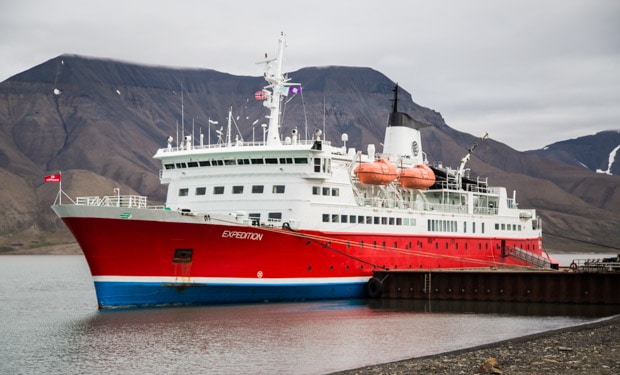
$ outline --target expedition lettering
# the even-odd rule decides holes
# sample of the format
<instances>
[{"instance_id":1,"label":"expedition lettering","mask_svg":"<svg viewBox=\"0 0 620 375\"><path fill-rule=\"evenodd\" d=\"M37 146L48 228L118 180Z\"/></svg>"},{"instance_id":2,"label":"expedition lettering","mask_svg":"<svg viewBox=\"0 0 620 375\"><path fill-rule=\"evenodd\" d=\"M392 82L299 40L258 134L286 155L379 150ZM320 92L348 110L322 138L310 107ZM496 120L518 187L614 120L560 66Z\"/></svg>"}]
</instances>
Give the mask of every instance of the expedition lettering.
<instances>
[{"instance_id":1,"label":"expedition lettering","mask_svg":"<svg viewBox=\"0 0 620 375\"><path fill-rule=\"evenodd\" d=\"M229 231L225 230L222 234L222 238L227 238L244 239L257 241L261 241L263 236L263 234L259 233L249 232L233 231Z\"/></svg>"}]
</instances>

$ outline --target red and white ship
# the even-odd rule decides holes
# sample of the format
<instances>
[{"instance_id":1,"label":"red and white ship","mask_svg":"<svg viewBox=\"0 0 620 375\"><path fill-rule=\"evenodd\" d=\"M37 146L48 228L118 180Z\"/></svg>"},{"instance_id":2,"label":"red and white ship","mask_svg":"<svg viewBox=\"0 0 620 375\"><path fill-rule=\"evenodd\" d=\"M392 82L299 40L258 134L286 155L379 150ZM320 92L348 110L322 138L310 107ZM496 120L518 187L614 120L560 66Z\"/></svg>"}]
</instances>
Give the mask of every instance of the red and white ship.
<instances>
[{"instance_id":1,"label":"red and white ship","mask_svg":"<svg viewBox=\"0 0 620 375\"><path fill-rule=\"evenodd\" d=\"M337 147L322 139L319 131L312 140L303 140L295 130L283 140L279 132L282 98L299 84L291 83L281 70L286 39L281 36L277 58L265 61L266 86L258 94L269 111L269 123L262 143L231 140L230 115L227 136L215 145L195 145L188 136L180 146L173 147L171 137L167 147L158 150L154 157L162 162L161 183L168 185L166 206L148 206L147 197L118 195L99 197L78 197L70 204L58 204L51 207L72 232L84 253L93 277L100 308L159 305L227 303L352 298L366 296L374 270L398 269L524 266L550 266L542 247L542 228L534 210L518 209L514 195L509 196L504 187L490 187L485 179L467 179L465 165L471 153L464 157L458 169L429 166L422 149L419 129L424 126L397 109L397 88L380 155L371 144L365 153L347 147Z\"/></svg>"}]
</instances>

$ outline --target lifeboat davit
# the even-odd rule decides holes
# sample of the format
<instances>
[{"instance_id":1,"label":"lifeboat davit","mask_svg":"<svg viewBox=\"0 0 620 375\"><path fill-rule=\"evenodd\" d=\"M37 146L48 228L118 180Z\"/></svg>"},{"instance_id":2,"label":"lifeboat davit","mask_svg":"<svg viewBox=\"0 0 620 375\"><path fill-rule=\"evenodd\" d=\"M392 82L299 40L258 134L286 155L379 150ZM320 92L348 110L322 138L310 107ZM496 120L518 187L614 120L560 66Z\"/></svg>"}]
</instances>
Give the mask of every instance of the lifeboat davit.
<instances>
[{"instance_id":1,"label":"lifeboat davit","mask_svg":"<svg viewBox=\"0 0 620 375\"><path fill-rule=\"evenodd\" d=\"M398 175L395 165L384 159L380 159L370 163L359 164L354 171L362 184L383 185L387 185L396 179Z\"/></svg>"},{"instance_id":2,"label":"lifeboat davit","mask_svg":"<svg viewBox=\"0 0 620 375\"><path fill-rule=\"evenodd\" d=\"M401 188L420 189L427 189L432 186L435 182L435 176L431 168L423 164L419 164L412 168L406 169L402 169L399 176L400 184Z\"/></svg>"}]
</instances>

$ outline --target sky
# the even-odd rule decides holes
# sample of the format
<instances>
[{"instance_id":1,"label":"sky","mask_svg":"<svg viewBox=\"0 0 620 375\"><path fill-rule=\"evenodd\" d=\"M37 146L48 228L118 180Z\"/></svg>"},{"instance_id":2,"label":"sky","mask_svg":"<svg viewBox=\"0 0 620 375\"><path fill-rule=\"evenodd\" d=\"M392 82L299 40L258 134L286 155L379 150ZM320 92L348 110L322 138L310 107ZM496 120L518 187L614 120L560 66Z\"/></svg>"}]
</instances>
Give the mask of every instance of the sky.
<instances>
[{"instance_id":1,"label":"sky","mask_svg":"<svg viewBox=\"0 0 620 375\"><path fill-rule=\"evenodd\" d=\"M620 0L454 0L434 1L424 0L286 1L154 0L94 1L72 0L20 0L0 2L0 82L57 56L66 53L158 66L213 69L237 75L262 76L262 66L256 64L266 52L275 57L279 33L285 32L288 40L284 63L285 71L292 71L311 66L343 66L370 67L384 74L409 92L416 103L440 112L448 125L457 130L480 136L488 131L492 138L521 151L541 148L552 143L608 130L620 130Z\"/></svg>"}]
</instances>

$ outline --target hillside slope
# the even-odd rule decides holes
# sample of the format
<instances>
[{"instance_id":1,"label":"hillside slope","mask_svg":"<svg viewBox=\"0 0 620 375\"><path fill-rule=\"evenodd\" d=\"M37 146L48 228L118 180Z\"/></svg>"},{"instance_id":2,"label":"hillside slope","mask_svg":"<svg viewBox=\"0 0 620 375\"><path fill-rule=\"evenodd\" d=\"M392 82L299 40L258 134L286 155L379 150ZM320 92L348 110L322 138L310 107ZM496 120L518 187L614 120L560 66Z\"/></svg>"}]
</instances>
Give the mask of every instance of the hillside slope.
<instances>
[{"instance_id":1,"label":"hillside slope","mask_svg":"<svg viewBox=\"0 0 620 375\"><path fill-rule=\"evenodd\" d=\"M9 249L20 244L27 246L70 241L71 236L49 208L57 193L57 184L43 184L43 176L61 170L63 174L63 189L71 196L112 194L114 188L119 187L123 193L138 193L161 203L165 198L165 189L159 183L159 165L151 158L157 148L164 147L167 136L204 134L205 142L217 143L216 125L209 125L209 120L224 124L229 106L233 108L235 127L246 141L261 140L265 109L252 96L265 85L262 77L235 76L210 70L187 70L145 66L64 54L0 83L0 205L5 213L0 219L0 244ZM544 220L545 246L550 249L607 251L620 248L620 239L616 228L620 227L620 177L600 174L528 153L521 153L493 140L487 140L478 147L468 166L477 174L489 176L490 185L503 185L518 190L517 198L521 206L537 208ZM338 144L342 133L349 134L348 146L366 150L367 143L374 143L380 151L394 82L382 74L369 68L326 67L302 69L289 74L292 80L303 84L303 94L290 98L284 109L281 133L286 137L294 127L303 135L325 127L326 138ZM400 96L399 108L416 119L434 125L422 130L423 148L431 160L455 167L478 137L457 131L446 124L439 113L415 104L407 92Z\"/></svg>"}]
</instances>

